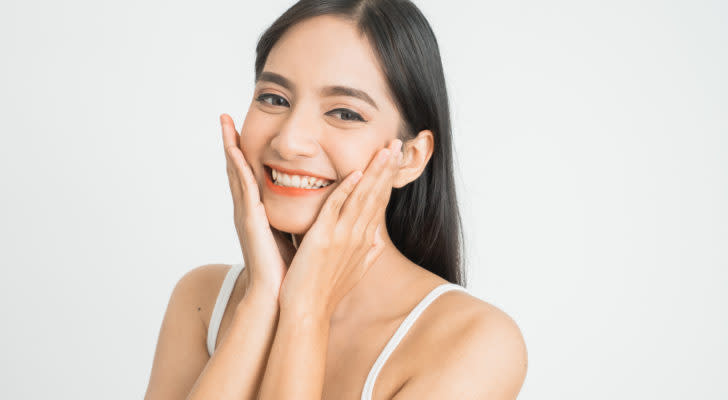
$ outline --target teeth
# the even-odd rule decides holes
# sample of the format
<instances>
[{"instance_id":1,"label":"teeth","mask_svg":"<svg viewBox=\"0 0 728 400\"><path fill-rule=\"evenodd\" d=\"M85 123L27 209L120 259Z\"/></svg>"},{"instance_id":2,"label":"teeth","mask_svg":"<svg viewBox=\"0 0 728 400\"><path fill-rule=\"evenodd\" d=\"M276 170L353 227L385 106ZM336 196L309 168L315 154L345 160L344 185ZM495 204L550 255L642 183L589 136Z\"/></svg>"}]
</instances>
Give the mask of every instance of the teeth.
<instances>
[{"instance_id":1,"label":"teeth","mask_svg":"<svg viewBox=\"0 0 728 400\"><path fill-rule=\"evenodd\" d=\"M324 180L312 177L295 175L289 175L279 171L272 169L272 176L275 184L282 186L303 188L310 189L316 189L322 187L327 186L332 182L324 181Z\"/></svg>"}]
</instances>

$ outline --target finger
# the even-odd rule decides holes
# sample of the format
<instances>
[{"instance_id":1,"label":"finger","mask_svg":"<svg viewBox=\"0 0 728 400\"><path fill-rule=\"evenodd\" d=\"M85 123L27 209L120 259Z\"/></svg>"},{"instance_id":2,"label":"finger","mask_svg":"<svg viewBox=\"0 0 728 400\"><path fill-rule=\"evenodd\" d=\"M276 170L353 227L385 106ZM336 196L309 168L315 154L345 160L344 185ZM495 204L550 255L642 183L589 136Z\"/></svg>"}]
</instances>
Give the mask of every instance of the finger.
<instances>
[{"instance_id":1,"label":"finger","mask_svg":"<svg viewBox=\"0 0 728 400\"><path fill-rule=\"evenodd\" d=\"M243 194L242 187L234 167L231 166L232 161L228 160L227 162L228 166L227 168L228 178L232 199L233 197L234 210L241 211L239 207L242 207L243 198Z\"/></svg>"},{"instance_id":2,"label":"finger","mask_svg":"<svg viewBox=\"0 0 728 400\"><path fill-rule=\"evenodd\" d=\"M370 164L365 172L361 182L356 188L343 207L340 218L341 222L352 228L356 232L362 233L371 219L371 212L372 206L367 207L367 202L376 201L379 197L377 189L377 184L381 184L381 179L388 175L389 166L391 166L392 158L397 155L394 150L398 145L399 139L395 139L387 148L380 150ZM363 211L370 211L364 218Z\"/></svg>"},{"instance_id":3,"label":"finger","mask_svg":"<svg viewBox=\"0 0 728 400\"><path fill-rule=\"evenodd\" d=\"M338 219L341 207L362 177L363 176L362 172L357 170L349 174L335 189L329 196L324 204L317 220L325 221L328 223L334 222Z\"/></svg>"},{"instance_id":4,"label":"finger","mask_svg":"<svg viewBox=\"0 0 728 400\"><path fill-rule=\"evenodd\" d=\"M374 209L373 216L367 217L362 216L355 224L359 224L362 226L366 226L363 237L366 245L362 247L366 250L367 247L376 246L381 240L381 230L384 229L382 225L386 224L386 215L387 201L382 201L379 206Z\"/></svg>"},{"instance_id":5,"label":"finger","mask_svg":"<svg viewBox=\"0 0 728 400\"><path fill-rule=\"evenodd\" d=\"M372 186L358 215L360 220L368 221L372 220L378 212L383 212L387 205L391 192L394 177L398 169L400 159L402 154L400 151L402 143L396 138L389 147L392 152L387 165L380 172Z\"/></svg>"},{"instance_id":6,"label":"finger","mask_svg":"<svg viewBox=\"0 0 728 400\"><path fill-rule=\"evenodd\" d=\"M233 169L237 178L236 182L240 189L238 194L245 203L246 206L251 207L259 202L260 198L257 183L253 174L245 158L239 145L239 136L234 126L234 124L230 116L223 113L220 117L222 128L226 154L229 158L233 166Z\"/></svg>"},{"instance_id":7,"label":"finger","mask_svg":"<svg viewBox=\"0 0 728 400\"><path fill-rule=\"evenodd\" d=\"M260 196L258 188L258 185L253 173L243 155L241 149L235 149L232 151L235 162L236 170L243 188L243 197L247 207L252 207L260 202Z\"/></svg>"},{"instance_id":8,"label":"finger","mask_svg":"<svg viewBox=\"0 0 728 400\"><path fill-rule=\"evenodd\" d=\"M222 126L224 147L226 148L230 145L233 145L239 148L239 135L236 130L232 118L227 114L224 113L220 115L220 122Z\"/></svg>"},{"instance_id":9,"label":"finger","mask_svg":"<svg viewBox=\"0 0 728 400\"><path fill-rule=\"evenodd\" d=\"M402 155L401 150L402 142L396 139L390 145L392 153L387 166L379 173L377 181L373 184L366 199L354 221L351 229L354 234L358 234L363 229L366 243L372 243L376 239L375 232L379 230L379 225L385 218L386 210L391 194L392 185L397 172Z\"/></svg>"},{"instance_id":10,"label":"finger","mask_svg":"<svg viewBox=\"0 0 728 400\"><path fill-rule=\"evenodd\" d=\"M353 221L353 219L359 212L363 203L365 202L372 185L376 180L378 174L386 165L391 152L387 147L378 151L370 162L363 174L360 182L354 190L352 194L341 208L340 216L341 222L349 221Z\"/></svg>"},{"instance_id":11,"label":"finger","mask_svg":"<svg viewBox=\"0 0 728 400\"><path fill-rule=\"evenodd\" d=\"M243 190L238 171L236 167L235 150L239 148L235 139L237 135L230 117L226 114L220 114L220 122L222 130L224 150L226 162L226 169L234 205L238 210L241 205L243 198Z\"/></svg>"}]
</instances>

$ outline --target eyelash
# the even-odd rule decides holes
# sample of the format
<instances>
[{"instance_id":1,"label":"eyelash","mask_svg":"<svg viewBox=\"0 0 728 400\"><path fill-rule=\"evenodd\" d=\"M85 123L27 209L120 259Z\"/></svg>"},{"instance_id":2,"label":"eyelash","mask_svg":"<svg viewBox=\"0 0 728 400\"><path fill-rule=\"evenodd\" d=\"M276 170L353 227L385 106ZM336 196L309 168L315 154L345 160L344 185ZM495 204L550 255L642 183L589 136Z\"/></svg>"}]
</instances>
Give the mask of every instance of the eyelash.
<instances>
[{"instance_id":1,"label":"eyelash","mask_svg":"<svg viewBox=\"0 0 728 400\"><path fill-rule=\"evenodd\" d=\"M351 110L344 108L339 108L329 111L331 113L337 111L344 113L350 113L353 119L347 119L339 118L343 121L354 121L367 122L361 115ZM269 105L276 106L276 104L272 104L264 101L269 98L274 99L280 99L288 103L283 97L273 94L269 93L263 93L258 96L255 100L261 103L265 103Z\"/></svg>"}]
</instances>

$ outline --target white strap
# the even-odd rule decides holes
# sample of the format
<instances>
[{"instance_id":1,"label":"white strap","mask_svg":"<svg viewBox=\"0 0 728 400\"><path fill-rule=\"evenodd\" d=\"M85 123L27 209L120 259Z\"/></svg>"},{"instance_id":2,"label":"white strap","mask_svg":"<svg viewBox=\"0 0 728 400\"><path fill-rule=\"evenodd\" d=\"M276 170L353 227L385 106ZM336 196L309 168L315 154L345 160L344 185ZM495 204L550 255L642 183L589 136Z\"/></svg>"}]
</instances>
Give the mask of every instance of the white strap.
<instances>
[{"instance_id":1,"label":"white strap","mask_svg":"<svg viewBox=\"0 0 728 400\"><path fill-rule=\"evenodd\" d=\"M211 357L213 354L220 325L223 315L240 271L244 268L244 264L233 264L227 273L221 286L209 323L207 337L207 344L208 352Z\"/></svg>"},{"instance_id":2,"label":"white strap","mask_svg":"<svg viewBox=\"0 0 728 400\"><path fill-rule=\"evenodd\" d=\"M460 290L470 293L467 289L462 286L452 283L444 283L435 288L417 304L400 325L383 350L375 362L368 375L363 389L361 399L364 400L370 400L373 393L374 384L383 366L394 350L417 319L428 306L441 294L451 290Z\"/></svg>"}]
</instances>

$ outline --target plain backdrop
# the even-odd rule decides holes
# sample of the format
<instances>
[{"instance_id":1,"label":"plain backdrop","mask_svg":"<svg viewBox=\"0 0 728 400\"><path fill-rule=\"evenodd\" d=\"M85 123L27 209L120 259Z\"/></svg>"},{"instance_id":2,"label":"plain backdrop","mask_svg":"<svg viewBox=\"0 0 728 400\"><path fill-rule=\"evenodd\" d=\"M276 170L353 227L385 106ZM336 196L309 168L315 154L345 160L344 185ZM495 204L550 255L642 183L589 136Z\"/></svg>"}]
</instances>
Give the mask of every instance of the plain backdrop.
<instances>
[{"instance_id":1,"label":"plain backdrop","mask_svg":"<svg viewBox=\"0 0 728 400\"><path fill-rule=\"evenodd\" d=\"M469 290L506 311L520 325L529 350L529 369L520 399L727 399L728 351L728 217L728 79L728 6L723 1L535 1L501 2L417 0L439 40L452 110L458 192L464 220ZM293 1L176 1L4 0L0 5L0 298L2 305L0 397L6 399L141 399L146 389L161 321L174 284L186 271L206 263L235 263L243 260L234 228L218 115L229 112L239 128L252 97L254 48L259 36Z\"/></svg>"}]
</instances>

